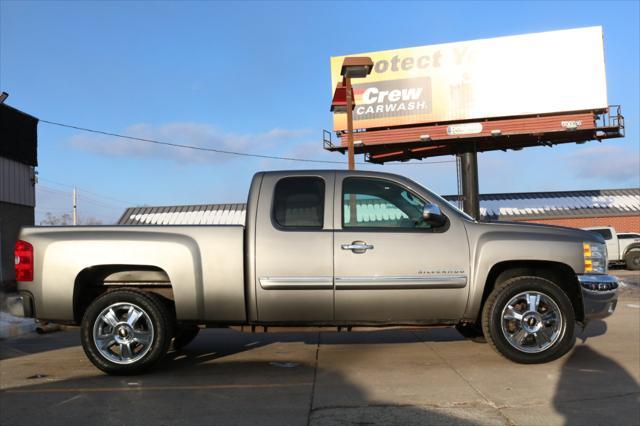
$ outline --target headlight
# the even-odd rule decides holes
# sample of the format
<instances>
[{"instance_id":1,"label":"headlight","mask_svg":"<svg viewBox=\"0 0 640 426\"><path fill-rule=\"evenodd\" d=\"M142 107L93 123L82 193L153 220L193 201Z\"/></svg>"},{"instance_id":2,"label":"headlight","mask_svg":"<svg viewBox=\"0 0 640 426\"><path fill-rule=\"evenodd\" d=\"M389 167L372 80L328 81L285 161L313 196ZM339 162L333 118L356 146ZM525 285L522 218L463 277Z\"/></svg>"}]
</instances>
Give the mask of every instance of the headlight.
<instances>
[{"instance_id":1,"label":"headlight","mask_svg":"<svg viewBox=\"0 0 640 426\"><path fill-rule=\"evenodd\" d=\"M584 265L584 273L599 273L603 274L607 272L607 253L605 244L587 242L583 243Z\"/></svg>"}]
</instances>

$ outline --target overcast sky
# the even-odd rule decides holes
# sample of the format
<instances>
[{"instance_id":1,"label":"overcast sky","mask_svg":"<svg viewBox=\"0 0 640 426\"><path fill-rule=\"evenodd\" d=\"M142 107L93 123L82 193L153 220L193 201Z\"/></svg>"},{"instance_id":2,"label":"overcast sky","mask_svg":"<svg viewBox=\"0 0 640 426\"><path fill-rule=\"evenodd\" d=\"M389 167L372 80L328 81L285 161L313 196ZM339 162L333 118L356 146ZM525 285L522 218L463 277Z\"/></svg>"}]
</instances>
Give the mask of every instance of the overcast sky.
<instances>
[{"instance_id":1,"label":"overcast sky","mask_svg":"<svg viewBox=\"0 0 640 426\"><path fill-rule=\"evenodd\" d=\"M0 89L10 94L7 103L41 119L165 141L253 153L346 161L340 154L322 151L322 129L331 129L329 56L597 25L603 25L609 104L622 104L627 138L585 144L479 154L481 192L532 191L640 187L640 86L640 2L564 2L332 3L108 2L0 2ZM151 205L243 202L253 172L269 169L307 168L309 164L222 155L146 145L39 123L39 156L38 219L47 211L58 214L71 210L70 186L79 186L79 216L97 218L107 223L115 221L127 205ZM457 192L455 162L432 164L372 166L368 168L405 174L442 194ZM453 160L450 156L429 161ZM555 66L541 61L539 67Z\"/></svg>"}]
</instances>

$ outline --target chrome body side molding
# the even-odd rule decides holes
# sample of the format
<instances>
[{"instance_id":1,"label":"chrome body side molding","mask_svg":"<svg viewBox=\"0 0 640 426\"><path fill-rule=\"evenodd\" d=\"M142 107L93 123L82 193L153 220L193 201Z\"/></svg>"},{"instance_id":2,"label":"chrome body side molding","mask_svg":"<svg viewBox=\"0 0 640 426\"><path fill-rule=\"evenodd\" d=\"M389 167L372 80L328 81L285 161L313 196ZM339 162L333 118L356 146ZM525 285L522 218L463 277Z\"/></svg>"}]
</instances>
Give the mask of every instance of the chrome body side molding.
<instances>
[{"instance_id":1,"label":"chrome body side molding","mask_svg":"<svg viewBox=\"0 0 640 426\"><path fill-rule=\"evenodd\" d=\"M259 278L261 288L265 290L304 290L333 289L333 277L327 276L313 277L302 276L298 277L263 277Z\"/></svg>"},{"instance_id":2,"label":"chrome body side molding","mask_svg":"<svg viewBox=\"0 0 640 426\"><path fill-rule=\"evenodd\" d=\"M453 275L449 276L386 276L352 277L335 277L335 284L336 290L365 290L388 289L433 289L456 288L464 288L467 284L467 277L462 275Z\"/></svg>"}]
</instances>

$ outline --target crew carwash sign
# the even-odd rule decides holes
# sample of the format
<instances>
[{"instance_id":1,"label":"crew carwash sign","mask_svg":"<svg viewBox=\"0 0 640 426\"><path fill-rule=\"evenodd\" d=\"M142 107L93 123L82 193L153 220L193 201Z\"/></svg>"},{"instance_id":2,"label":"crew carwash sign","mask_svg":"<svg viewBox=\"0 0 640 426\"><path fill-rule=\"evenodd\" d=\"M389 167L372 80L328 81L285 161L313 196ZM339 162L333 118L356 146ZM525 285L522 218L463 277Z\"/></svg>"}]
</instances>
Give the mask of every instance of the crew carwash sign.
<instances>
[{"instance_id":1,"label":"crew carwash sign","mask_svg":"<svg viewBox=\"0 0 640 426\"><path fill-rule=\"evenodd\" d=\"M416 124L577 111L600 110L607 108L607 97L602 27L583 28L513 36L375 52L353 54L347 56L370 56L374 62L374 68L368 78L352 80L356 104L354 111L354 128L380 128ZM331 57L332 91L340 80L340 69L344 56ZM334 114L334 131L346 130L346 114Z\"/></svg>"}]
</instances>

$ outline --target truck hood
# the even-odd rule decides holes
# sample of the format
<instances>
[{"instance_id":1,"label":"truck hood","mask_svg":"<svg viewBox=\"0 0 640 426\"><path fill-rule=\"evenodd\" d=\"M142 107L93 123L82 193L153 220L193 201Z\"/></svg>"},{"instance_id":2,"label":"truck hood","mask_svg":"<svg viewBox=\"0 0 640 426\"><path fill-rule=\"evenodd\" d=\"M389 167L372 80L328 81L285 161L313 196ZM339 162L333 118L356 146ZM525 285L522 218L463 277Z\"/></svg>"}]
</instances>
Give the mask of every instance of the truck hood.
<instances>
[{"instance_id":1,"label":"truck hood","mask_svg":"<svg viewBox=\"0 0 640 426\"><path fill-rule=\"evenodd\" d=\"M574 240L577 242L588 242L605 243L603 237L596 233L580 229L551 225L546 225L533 223L517 222L504 222L474 222L473 226L481 228L484 232L516 233L534 235L542 237L550 237L550 239Z\"/></svg>"}]
</instances>

